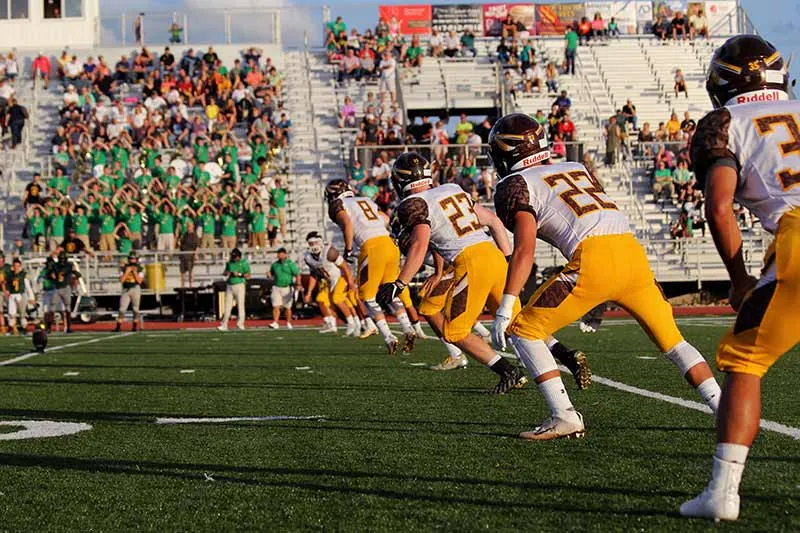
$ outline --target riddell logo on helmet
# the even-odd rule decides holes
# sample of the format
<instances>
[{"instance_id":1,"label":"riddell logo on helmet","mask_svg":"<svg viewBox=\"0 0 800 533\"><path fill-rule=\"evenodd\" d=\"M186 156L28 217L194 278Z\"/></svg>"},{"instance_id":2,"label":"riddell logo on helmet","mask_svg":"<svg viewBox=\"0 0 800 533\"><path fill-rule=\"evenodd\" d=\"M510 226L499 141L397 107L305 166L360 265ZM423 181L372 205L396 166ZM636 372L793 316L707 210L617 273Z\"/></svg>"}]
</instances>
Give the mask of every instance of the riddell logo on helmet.
<instances>
[{"instance_id":1,"label":"riddell logo on helmet","mask_svg":"<svg viewBox=\"0 0 800 533\"><path fill-rule=\"evenodd\" d=\"M737 96L735 100L736 104L759 102L777 101L782 99L783 91L773 90L761 91L749 93Z\"/></svg>"}]
</instances>

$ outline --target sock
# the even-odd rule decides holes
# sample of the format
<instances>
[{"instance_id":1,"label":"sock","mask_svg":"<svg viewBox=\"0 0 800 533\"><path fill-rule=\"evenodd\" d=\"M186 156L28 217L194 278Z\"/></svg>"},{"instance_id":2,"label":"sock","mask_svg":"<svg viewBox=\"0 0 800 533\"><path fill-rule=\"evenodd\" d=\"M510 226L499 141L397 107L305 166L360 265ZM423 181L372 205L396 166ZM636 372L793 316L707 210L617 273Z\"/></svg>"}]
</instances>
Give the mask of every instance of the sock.
<instances>
[{"instance_id":1,"label":"sock","mask_svg":"<svg viewBox=\"0 0 800 533\"><path fill-rule=\"evenodd\" d=\"M743 445L728 443L717 443L715 455L713 459L712 478L708 488L711 492L722 491L737 494L749 449L749 447Z\"/></svg>"},{"instance_id":2,"label":"sock","mask_svg":"<svg viewBox=\"0 0 800 533\"><path fill-rule=\"evenodd\" d=\"M404 334L413 334L414 332L413 328L407 314L405 313L397 313L396 317L401 327Z\"/></svg>"},{"instance_id":3,"label":"sock","mask_svg":"<svg viewBox=\"0 0 800 533\"><path fill-rule=\"evenodd\" d=\"M419 336L425 336L425 334L422 328L422 324L418 321L412 325L415 333Z\"/></svg>"},{"instance_id":4,"label":"sock","mask_svg":"<svg viewBox=\"0 0 800 533\"><path fill-rule=\"evenodd\" d=\"M389 327L385 319L382 319L375 322L377 328L382 335L385 341L390 341L393 337L393 335L389 328Z\"/></svg>"},{"instance_id":5,"label":"sock","mask_svg":"<svg viewBox=\"0 0 800 533\"><path fill-rule=\"evenodd\" d=\"M572 362L569 357L572 351L558 341L552 338L553 342L551 343L547 343L549 349L555 359L562 364L569 367L571 366ZM570 368L570 372L574 369Z\"/></svg>"},{"instance_id":6,"label":"sock","mask_svg":"<svg viewBox=\"0 0 800 533\"><path fill-rule=\"evenodd\" d=\"M371 317L367 317L363 322L364 328L366 330L373 330L377 328L376 324L375 323Z\"/></svg>"},{"instance_id":7,"label":"sock","mask_svg":"<svg viewBox=\"0 0 800 533\"><path fill-rule=\"evenodd\" d=\"M572 419L575 415L567 412L571 410L574 414L574 408L570 400L560 376L539 383L538 386L551 410L551 414L561 418Z\"/></svg>"},{"instance_id":8,"label":"sock","mask_svg":"<svg viewBox=\"0 0 800 533\"><path fill-rule=\"evenodd\" d=\"M477 335L481 336L482 337L486 337L490 336L490 331L480 322L476 322L473 327L473 329Z\"/></svg>"},{"instance_id":9,"label":"sock","mask_svg":"<svg viewBox=\"0 0 800 533\"><path fill-rule=\"evenodd\" d=\"M696 387L696 390L706 404L711 408L713 413L716 414L718 408L721 395L721 390L719 385L714 377L710 377L701 383Z\"/></svg>"},{"instance_id":10,"label":"sock","mask_svg":"<svg viewBox=\"0 0 800 533\"><path fill-rule=\"evenodd\" d=\"M356 323L354 317L351 315L346 318L346 323L347 321L348 328L352 329L354 328Z\"/></svg>"},{"instance_id":11,"label":"sock","mask_svg":"<svg viewBox=\"0 0 800 533\"><path fill-rule=\"evenodd\" d=\"M362 330L362 323L360 319L357 315L352 315L352 316L354 323L354 327L355 331L360 333Z\"/></svg>"},{"instance_id":12,"label":"sock","mask_svg":"<svg viewBox=\"0 0 800 533\"><path fill-rule=\"evenodd\" d=\"M440 339L444 345L447 351L449 356L455 358L461 357L463 352L462 353L461 349L454 345L445 341L444 339Z\"/></svg>"},{"instance_id":13,"label":"sock","mask_svg":"<svg viewBox=\"0 0 800 533\"><path fill-rule=\"evenodd\" d=\"M499 355L496 355L488 365L489 369L497 374L502 377L507 374L513 370L512 366L506 359Z\"/></svg>"}]
</instances>

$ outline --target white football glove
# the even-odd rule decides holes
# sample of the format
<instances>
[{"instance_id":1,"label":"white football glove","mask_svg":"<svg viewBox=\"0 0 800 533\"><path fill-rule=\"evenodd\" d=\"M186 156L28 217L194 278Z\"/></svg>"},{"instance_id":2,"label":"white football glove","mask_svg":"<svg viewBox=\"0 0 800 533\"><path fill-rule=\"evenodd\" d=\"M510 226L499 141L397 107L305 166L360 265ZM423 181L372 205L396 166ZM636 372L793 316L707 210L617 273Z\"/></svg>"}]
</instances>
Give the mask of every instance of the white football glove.
<instances>
[{"instance_id":1,"label":"white football glove","mask_svg":"<svg viewBox=\"0 0 800 533\"><path fill-rule=\"evenodd\" d=\"M506 331L511 322L511 318L513 313L513 307L517 297L513 295L504 294L499 307L496 312L496 316L491 328L491 336L494 347L499 350L505 351L507 346L506 335Z\"/></svg>"}]
</instances>

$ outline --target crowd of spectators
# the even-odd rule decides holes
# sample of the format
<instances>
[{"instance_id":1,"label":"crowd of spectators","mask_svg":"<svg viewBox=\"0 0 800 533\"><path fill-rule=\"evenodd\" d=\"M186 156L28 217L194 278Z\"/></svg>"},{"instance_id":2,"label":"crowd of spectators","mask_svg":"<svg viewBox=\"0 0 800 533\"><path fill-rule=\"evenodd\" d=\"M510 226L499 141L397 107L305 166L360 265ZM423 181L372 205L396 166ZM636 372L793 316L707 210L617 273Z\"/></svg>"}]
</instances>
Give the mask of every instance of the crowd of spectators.
<instances>
[{"instance_id":1,"label":"crowd of spectators","mask_svg":"<svg viewBox=\"0 0 800 533\"><path fill-rule=\"evenodd\" d=\"M286 148L292 137L292 123L283 104L283 77L259 48L245 49L232 65L224 65L212 47L202 54L191 49L177 59L167 46L158 57L145 48L112 62L102 57L81 59L65 51L56 62L53 75L63 87L59 124L51 140L53 156L52 176L35 175L22 197L26 215L24 232L35 252L54 249L65 237L77 239L87 251L100 250L107 259L112 252L143 248L166 251L238 246L242 241L257 249L275 245L286 233L287 171ZM34 74L49 80L50 68L34 65ZM185 238L196 229L201 239Z\"/></svg>"},{"instance_id":2,"label":"crowd of spectators","mask_svg":"<svg viewBox=\"0 0 800 533\"><path fill-rule=\"evenodd\" d=\"M708 39L710 35L708 21L702 5L694 5L692 14L688 16L679 10L674 13L671 19L665 5L662 5L651 28L652 33L662 42L665 43L671 40L675 42L686 41L693 41L697 38L702 37Z\"/></svg>"}]
</instances>

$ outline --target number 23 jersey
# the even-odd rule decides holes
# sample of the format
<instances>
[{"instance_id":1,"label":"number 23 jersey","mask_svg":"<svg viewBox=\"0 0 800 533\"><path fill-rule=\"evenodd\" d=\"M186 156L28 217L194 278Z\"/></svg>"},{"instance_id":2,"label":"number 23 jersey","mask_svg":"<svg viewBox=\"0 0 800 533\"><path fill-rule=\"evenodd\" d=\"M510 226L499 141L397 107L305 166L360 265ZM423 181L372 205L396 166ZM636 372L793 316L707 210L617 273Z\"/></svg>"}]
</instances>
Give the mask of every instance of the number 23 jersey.
<instances>
[{"instance_id":1,"label":"number 23 jersey","mask_svg":"<svg viewBox=\"0 0 800 533\"><path fill-rule=\"evenodd\" d=\"M459 185L445 184L410 196L404 199L398 207L397 214L400 223L409 233L417 224L427 224L431 227L430 245L450 264L462 251L472 245L493 240L487 235L474 210L472 200Z\"/></svg>"},{"instance_id":2,"label":"number 23 jersey","mask_svg":"<svg viewBox=\"0 0 800 533\"><path fill-rule=\"evenodd\" d=\"M559 163L528 168L503 178L496 187L495 202L497 214L507 228L513 232L515 215L521 211L530 212L537 221L537 237L557 247L565 257L570 259L578 245L587 237L631 233L627 218L604 192L601 185L591 177L583 165L576 163Z\"/></svg>"},{"instance_id":3,"label":"number 23 jersey","mask_svg":"<svg viewBox=\"0 0 800 533\"><path fill-rule=\"evenodd\" d=\"M710 169L717 165L729 166L738 172L739 180L735 196L737 201L755 213L766 232L775 233L779 220L784 213L800 205L800 101L778 101L772 102L740 104L720 108L709 113L700 122L692 140L691 155L696 174L701 181Z\"/></svg>"}]
</instances>

